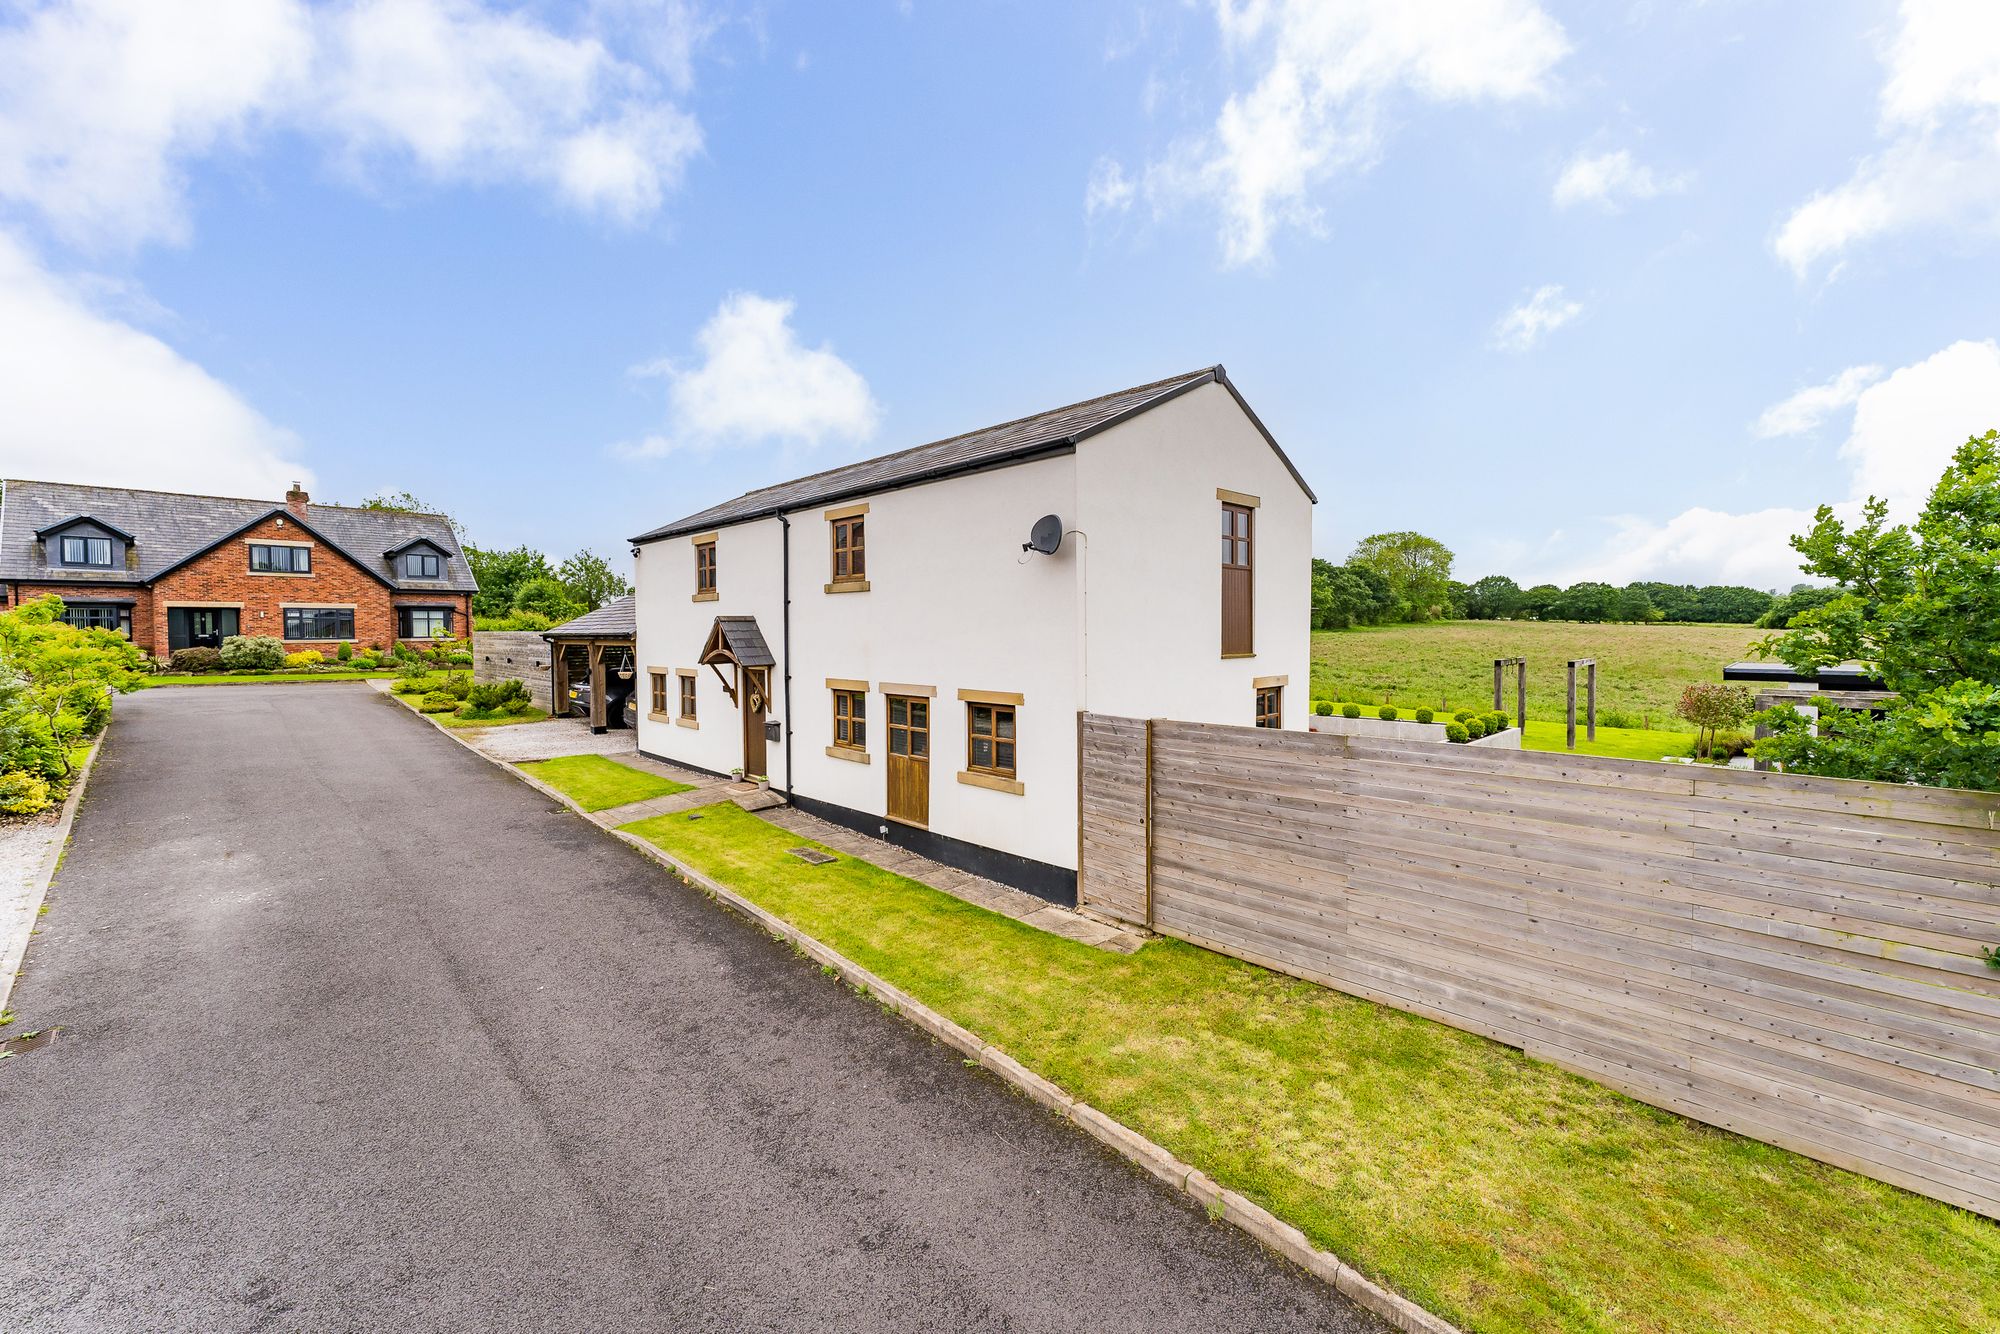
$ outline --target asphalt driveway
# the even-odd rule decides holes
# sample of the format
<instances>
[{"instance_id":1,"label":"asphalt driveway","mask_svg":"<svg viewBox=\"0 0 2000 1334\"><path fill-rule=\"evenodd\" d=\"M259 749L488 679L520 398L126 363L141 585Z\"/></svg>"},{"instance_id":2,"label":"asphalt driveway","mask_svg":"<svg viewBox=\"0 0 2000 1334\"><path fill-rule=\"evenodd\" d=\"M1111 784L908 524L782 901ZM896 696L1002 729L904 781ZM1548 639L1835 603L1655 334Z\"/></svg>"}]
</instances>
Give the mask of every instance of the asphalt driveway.
<instances>
[{"instance_id":1,"label":"asphalt driveway","mask_svg":"<svg viewBox=\"0 0 2000 1334\"><path fill-rule=\"evenodd\" d=\"M48 1045L0 1065L0 1329L507 1328L1199 1330L1375 1329L1373 1321L870 1003L364 685L159 689L123 699L13 1003L21 1029L60 1026Z\"/></svg>"}]
</instances>

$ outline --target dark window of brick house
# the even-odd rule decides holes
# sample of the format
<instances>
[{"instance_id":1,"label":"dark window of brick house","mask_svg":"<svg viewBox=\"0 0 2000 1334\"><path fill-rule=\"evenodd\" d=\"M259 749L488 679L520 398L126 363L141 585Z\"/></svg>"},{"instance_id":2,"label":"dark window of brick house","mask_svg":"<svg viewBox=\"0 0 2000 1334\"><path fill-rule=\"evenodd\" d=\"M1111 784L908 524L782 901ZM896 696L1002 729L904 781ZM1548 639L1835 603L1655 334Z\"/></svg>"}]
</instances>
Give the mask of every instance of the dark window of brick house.
<instances>
[{"instance_id":1,"label":"dark window of brick house","mask_svg":"<svg viewBox=\"0 0 2000 1334\"><path fill-rule=\"evenodd\" d=\"M112 542L107 538L65 536L60 539L61 560L63 564L73 566L110 567L113 560Z\"/></svg>"},{"instance_id":2,"label":"dark window of brick house","mask_svg":"<svg viewBox=\"0 0 2000 1334\"><path fill-rule=\"evenodd\" d=\"M310 549L305 547L252 543L249 547L249 568L252 572L301 574L311 572Z\"/></svg>"},{"instance_id":3,"label":"dark window of brick house","mask_svg":"<svg viewBox=\"0 0 2000 1334\"><path fill-rule=\"evenodd\" d=\"M287 608L284 612L284 638L288 640L352 640L354 636L354 609L333 609Z\"/></svg>"},{"instance_id":4,"label":"dark window of brick house","mask_svg":"<svg viewBox=\"0 0 2000 1334\"><path fill-rule=\"evenodd\" d=\"M449 635L452 631L453 611L447 608L398 607L399 624L398 637L405 639L430 639L441 633Z\"/></svg>"}]
</instances>

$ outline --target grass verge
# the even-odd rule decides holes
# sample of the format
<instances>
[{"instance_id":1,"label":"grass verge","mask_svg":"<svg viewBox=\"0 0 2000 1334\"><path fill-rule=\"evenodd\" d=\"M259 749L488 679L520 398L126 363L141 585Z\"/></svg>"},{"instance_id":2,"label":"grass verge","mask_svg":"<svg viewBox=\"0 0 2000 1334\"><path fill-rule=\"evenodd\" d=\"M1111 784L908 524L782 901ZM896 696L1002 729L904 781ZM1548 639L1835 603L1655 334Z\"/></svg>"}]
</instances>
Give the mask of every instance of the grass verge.
<instances>
[{"instance_id":1,"label":"grass verge","mask_svg":"<svg viewBox=\"0 0 2000 1334\"><path fill-rule=\"evenodd\" d=\"M143 678L142 689L157 686L214 686L256 684L300 684L333 681L353 681L396 676L394 671L352 671L328 670L307 672L248 673L236 675L212 674L163 674Z\"/></svg>"},{"instance_id":2,"label":"grass verge","mask_svg":"<svg viewBox=\"0 0 2000 1334\"><path fill-rule=\"evenodd\" d=\"M1579 722L1577 747L1571 753L1566 744L1567 731L1564 722L1530 721L1523 730L1522 750L1568 753L1656 761L1669 756L1692 756L1696 734L1685 732L1598 727L1596 741L1586 739L1584 725ZM1399 709L1399 721L1416 721L1413 709ZM1377 706L1362 704L1362 718L1375 718ZM1453 716L1451 712L1437 712L1433 722L1449 722ZM1334 714L1338 716L1342 705L1351 701L1333 701Z\"/></svg>"},{"instance_id":3,"label":"grass verge","mask_svg":"<svg viewBox=\"0 0 2000 1334\"><path fill-rule=\"evenodd\" d=\"M445 727L455 729L474 729L546 721L550 716L546 711L532 707L520 712L487 716L448 713L425 715Z\"/></svg>"},{"instance_id":4,"label":"grass verge","mask_svg":"<svg viewBox=\"0 0 2000 1334\"><path fill-rule=\"evenodd\" d=\"M816 868L786 854L800 839L725 804L633 823L624 828L742 893L1303 1230L1316 1243L1467 1330L1758 1330L1914 1331L2000 1329L2000 1226L1960 1210L1649 1107L1487 1040L1174 941L1153 941L1133 957L1111 954L1049 935L847 856Z\"/></svg>"},{"instance_id":5,"label":"grass verge","mask_svg":"<svg viewBox=\"0 0 2000 1334\"><path fill-rule=\"evenodd\" d=\"M693 790L691 785L639 770L599 755L581 755L523 763L518 767L572 799L586 811L596 811Z\"/></svg>"}]
</instances>

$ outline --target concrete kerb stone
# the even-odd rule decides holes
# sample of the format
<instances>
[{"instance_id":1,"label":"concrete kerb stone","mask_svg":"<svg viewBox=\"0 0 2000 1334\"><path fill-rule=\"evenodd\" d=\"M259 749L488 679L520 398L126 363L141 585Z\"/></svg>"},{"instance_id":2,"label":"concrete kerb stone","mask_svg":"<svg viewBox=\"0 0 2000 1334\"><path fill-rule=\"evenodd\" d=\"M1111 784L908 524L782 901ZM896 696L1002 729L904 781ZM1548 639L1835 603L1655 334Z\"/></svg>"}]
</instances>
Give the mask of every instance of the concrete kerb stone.
<instances>
[{"instance_id":1,"label":"concrete kerb stone","mask_svg":"<svg viewBox=\"0 0 2000 1334\"><path fill-rule=\"evenodd\" d=\"M74 820L84 797L88 782L110 731L111 723L107 721L71 785L48 850L30 882L27 893L22 900L24 915L19 931L0 941L0 1010L4 1010L18 976L48 892L66 850Z\"/></svg>"},{"instance_id":2,"label":"concrete kerb stone","mask_svg":"<svg viewBox=\"0 0 2000 1334\"><path fill-rule=\"evenodd\" d=\"M1327 1283L1350 1300L1409 1334L1462 1334L1457 1327L1357 1271L1334 1254L1315 1247L1302 1232L1236 1192L1225 1189L1157 1143L1085 1102L1079 1101L993 1045L868 971L807 933L638 836L600 824L565 795L512 764L489 755L440 726L440 732L638 850L677 878L791 943L860 992L872 997L983 1067L1027 1097L1059 1115L1168 1186L1188 1195L1212 1217L1237 1228L1267 1249Z\"/></svg>"}]
</instances>

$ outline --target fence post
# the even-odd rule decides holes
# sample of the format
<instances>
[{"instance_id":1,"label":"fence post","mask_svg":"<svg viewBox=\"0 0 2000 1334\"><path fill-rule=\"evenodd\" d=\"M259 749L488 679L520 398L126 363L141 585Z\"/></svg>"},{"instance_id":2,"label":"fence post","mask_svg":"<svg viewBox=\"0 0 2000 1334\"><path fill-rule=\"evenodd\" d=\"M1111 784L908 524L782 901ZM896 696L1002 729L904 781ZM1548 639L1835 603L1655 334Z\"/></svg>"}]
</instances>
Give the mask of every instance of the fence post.
<instances>
[{"instance_id":1,"label":"fence post","mask_svg":"<svg viewBox=\"0 0 2000 1334\"><path fill-rule=\"evenodd\" d=\"M1144 925L1150 931L1154 926L1154 720L1148 719L1145 723L1144 770L1144 808L1142 821L1144 829Z\"/></svg>"},{"instance_id":2,"label":"fence post","mask_svg":"<svg viewBox=\"0 0 2000 1334\"><path fill-rule=\"evenodd\" d=\"M1575 747L1576 737L1576 688L1577 662L1571 659L1567 665L1566 718L1566 748L1573 751Z\"/></svg>"},{"instance_id":3,"label":"fence post","mask_svg":"<svg viewBox=\"0 0 2000 1334\"><path fill-rule=\"evenodd\" d=\"M1525 699L1526 695L1526 658L1517 659L1517 702L1516 721L1524 730L1526 721ZM1496 708L1500 707L1496 701Z\"/></svg>"},{"instance_id":4,"label":"fence post","mask_svg":"<svg viewBox=\"0 0 2000 1334\"><path fill-rule=\"evenodd\" d=\"M1593 658L1589 663L1587 674L1587 738L1595 742L1595 705L1597 666Z\"/></svg>"},{"instance_id":5,"label":"fence post","mask_svg":"<svg viewBox=\"0 0 2000 1334\"><path fill-rule=\"evenodd\" d=\"M1493 663L1493 708L1497 710L1503 706L1504 659L1496 659Z\"/></svg>"}]
</instances>

